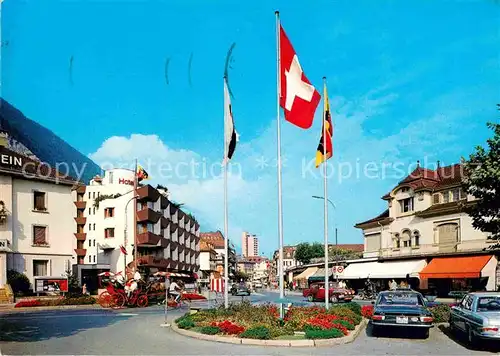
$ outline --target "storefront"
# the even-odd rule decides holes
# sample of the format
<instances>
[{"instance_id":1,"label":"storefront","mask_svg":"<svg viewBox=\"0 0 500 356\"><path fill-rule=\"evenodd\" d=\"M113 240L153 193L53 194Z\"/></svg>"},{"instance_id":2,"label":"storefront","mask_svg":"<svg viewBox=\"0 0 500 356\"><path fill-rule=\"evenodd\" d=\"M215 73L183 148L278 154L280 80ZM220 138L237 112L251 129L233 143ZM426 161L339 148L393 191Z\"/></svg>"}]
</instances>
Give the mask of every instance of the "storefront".
<instances>
[{"instance_id":1,"label":"storefront","mask_svg":"<svg viewBox=\"0 0 500 356\"><path fill-rule=\"evenodd\" d=\"M298 275L294 277L293 276L293 281L297 283L297 287L303 289L303 288L307 288L308 284L308 279L318 271L318 267L308 267L308 268Z\"/></svg>"},{"instance_id":2,"label":"storefront","mask_svg":"<svg viewBox=\"0 0 500 356\"><path fill-rule=\"evenodd\" d=\"M347 281L348 285L352 288L356 290L364 288L365 280L370 279L376 286L377 290L383 290L388 289L390 281L394 279L398 284L404 281L410 283L410 287L418 290L420 286L419 273L428 264L424 258L417 260L393 261L379 262L375 261L363 263L354 263L347 266L341 278Z\"/></svg>"},{"instance_id":3,"label":"storefront","mask_svg":"<svg viewBox=\"0 0 500 356\"><path fill-rule=\"evenodd\" d=\"M420 272L420 276L422 283L429 292L444 298L450 296L450 292L469 291L492 291L496 290L496 271L498 262L496 256L486 255L478 256L442 257L433 258L427 266Z\"/></svg>"}]
</instances>

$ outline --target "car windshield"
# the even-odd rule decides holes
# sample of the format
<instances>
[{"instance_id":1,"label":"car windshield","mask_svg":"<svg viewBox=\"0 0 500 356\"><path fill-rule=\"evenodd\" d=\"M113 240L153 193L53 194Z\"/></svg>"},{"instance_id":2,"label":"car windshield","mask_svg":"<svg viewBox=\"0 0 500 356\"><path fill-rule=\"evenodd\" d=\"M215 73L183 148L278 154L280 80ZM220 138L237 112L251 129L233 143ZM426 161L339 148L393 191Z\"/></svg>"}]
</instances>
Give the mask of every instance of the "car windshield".
<instances>
[{"instance_id":1,"label":"car windshield","mask_svg":"<svg viewBox=\"0 0 500 356\"><path fill-rule=\"evenodd\" d=\"M377 304L380 305L395 305L416 306L424 306L423 300L418 294L412 293L385 293L380 295Z\"/></svg>"},{"instance_id":2,"label":"car windshield","mask_svg":"<svg viewBox=\"0 0 500 356\"><path fill-rule=\"evenodd\" d=\"M477 307L477 311L500 311L500 296L489 296L487 297L480 297L478 300Z\"/></svg>"}]
</instances>

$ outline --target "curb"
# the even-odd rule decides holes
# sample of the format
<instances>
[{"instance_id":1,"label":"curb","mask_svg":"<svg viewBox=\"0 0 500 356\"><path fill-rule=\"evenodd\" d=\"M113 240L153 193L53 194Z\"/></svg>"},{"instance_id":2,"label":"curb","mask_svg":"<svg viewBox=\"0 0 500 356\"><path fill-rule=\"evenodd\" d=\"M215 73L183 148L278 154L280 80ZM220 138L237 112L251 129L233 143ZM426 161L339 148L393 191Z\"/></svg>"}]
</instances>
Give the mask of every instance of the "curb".
<instances>
[{"instance_id":1,"label":"curb","mask_svg":"<svg viewBox=\"0 0 500 356\"><path fill-rule=\"evenodd\" d=\"M42 311L59 310L85 310L85 309L89 310L104 309L98 304L91 304L87 305L74 305L52 306L28 307L14 308L10 308L0 309L0 315L11 314L23 313L32 312Z\"/></svg>"},{"instance_id":2,"label":"curb","mask_svg":"<svg viewBox=\"0 0 500 356\"><path fill-rule=\"evenodd\" d=\"M207 335L183 329L178 328L174 321L171 326L172 330L177 333L184 336L206 341L234 344L250 345L257 346L291 347L315 347L339 345L353 342L360 333L366 326L368 322L368 319L363 319L359 325L348 335L341 338L316 340L266 340L246 339L213 335Z\"/></svg>"}]
</instances>

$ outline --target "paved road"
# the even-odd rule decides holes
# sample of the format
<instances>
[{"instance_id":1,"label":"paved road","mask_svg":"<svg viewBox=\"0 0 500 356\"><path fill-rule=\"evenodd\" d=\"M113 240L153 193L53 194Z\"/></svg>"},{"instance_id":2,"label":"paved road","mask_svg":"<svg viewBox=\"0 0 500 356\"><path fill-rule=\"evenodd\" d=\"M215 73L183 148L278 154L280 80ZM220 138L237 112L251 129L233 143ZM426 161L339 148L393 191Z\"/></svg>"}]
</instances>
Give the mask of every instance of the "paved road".
<instances>
[{"instance_id":1,"label":"paved road","mask_svg":"<svg viewBox=\"0 0 500 356\"><path fill-rule=\"evenodd\" d=\"M76 310L36 312L4 315L0 318L0 350L5 355L37 354L52 355L74 354L79 355L99 354L120 355L180 355L302 355L306 354L325 355L332 353L332 348L269 348L214 343L187 338L179 335L167 328L159 327L164 321L163 309L157 305L144 309L130 309L116 312L107 310ZM334 347L336 353L344 355L407 355L411 354L446 355L486 354L469 350L438 329L433 329L428 340L413 339L409 336L372 338L369 327L354 343ZM251 299L269 300L276 297L268 293L256 296ZM170 312L170 319L180 316L182 311Z\"/></svg>"}]
</instances>

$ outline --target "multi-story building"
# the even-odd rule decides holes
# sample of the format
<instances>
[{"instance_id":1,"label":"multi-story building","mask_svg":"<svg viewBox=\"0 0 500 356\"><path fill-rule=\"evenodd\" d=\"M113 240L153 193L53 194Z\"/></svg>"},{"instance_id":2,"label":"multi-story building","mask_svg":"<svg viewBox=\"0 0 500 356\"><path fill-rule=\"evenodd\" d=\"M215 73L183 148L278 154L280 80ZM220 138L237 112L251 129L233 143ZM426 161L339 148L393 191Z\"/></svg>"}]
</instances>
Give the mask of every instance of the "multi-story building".
<instances>
[{"instance_id":1,"label":"multi-story building","mask_svg":"<svg viewBox=\"0 0 500 356\"><path fill-rule=\"evenodd\" d=\"M34 288L34 277L64 277L72 262L72 236L76 226L73 217L74 206L72 196L72 187L76 182L73 178L60 174L48 165L8 148L7 143L4 139L0 148L0 286L7 284L7 270L14 270L24 274L29 278Z\"/></svg>"},{"instance_id":2,"label":"multi-story building","mask_svg":"<svg viewBox=\"0 0 500 356\"><path fill-rule=\"evenodd\" d=\"M209 284L211 279L216 278L216 275L220 275L217 272L216 259L217 261L217 253L214 248L214 246L210 242L201 240L200 243L200 270L201 274L199 275L198 282L207 285Z\"/></svg>"},{"instance_id":3,"label":"multi-story building","mask_svg":"<svg viewBox=\"0 0 500 356\"><path fill-rule=\"evenodd\" d=\"M201 239L212 244L217 254L216 260L215 260L217 272L224 277L225 255L225 239L221 231L216 231L214 232L204 232L200 234ZM236 252L234 246L229 239L228 244L228 262L229 278L233 278L236 270L236 261L237 263Z\"/></svg>"},{"instance_id":4,"label":"multi-story building","mask_svg":"<svg viewBox=\"0 0 500 356\"><path fill-rule=\"evenodd\" d=\"M269 276L270 264L269 260L266 258L262 258L259 262L255 262L253 270L252 280L255 282L260 282L265 285L269 284L268 283Z\"/></svg>"},{"instance_id":5,"label":"multi-story building","mask_svg":"<svg viewBox=\"0 0 500 356\"><path fill-rule=\"evenodd\" d=\"M244 257L248 257L259 256L259 245L258 238L256 235L248 233L249 232L243 232L242 235L242 256Z\"/></svg>"},{"instance_id":6,"label":"multi-story building","mask_svg":"<svg viewBox=\"0 0 500 356\"><path fill-rule=\"evenodd\" d=\"M255 262L248 260L244 258L239 258L237 261L237 270L251 277L253 274Z\"/></svg>"},{"instance_id":7,"label":"multi-story building","mask_svg":"<svg viewBox=\"0 0 500 356\"><path fill-rule=\"evenodd\" d=\"M173 271L193 274L199 270L200 240L200 226L193 216L188 215L176 204L168 199L165 189L156 189L149 185L142 185L137 188L137 198L134 200L134 186L135 172L125 169L112 169L105 172L104 177L95 176L87 186L79 186L74 193L75 208L73 210L76 224L74 244L76 264L74 270L89 289L96 288L98 273L105 271L119 272L125 270L128 274L136 264L146 273L152 273L156 271ZM135 213L137 247L134 247L134 215ZM137 248L137 261L134 257Z\"/></svg>"},{"instance_id":8,"label":"multi-story building","mask_svg":"<svg viewBox=\"0 0 500 356\"><path fill-rule=\"evenodd\" d=\"M283 246L283 262L282 260L283 267L283 272L286 272L286 270L294 267L301 264L295 258L296 246ZM273 283L277 283L279 280L279 271L278 267L279 265L279 250L275 250L273 254L272 271L270 277L270 279Z\"/></svg>"},{"instance_id":9,"label":"multi-story building","mask_svg":"<svg viewBox=\"0 0 500 356\"><path fill-rule=\"evenodd\" d=\"M420 287L424 289L435 289L443 293L447 290L464 289L482 289L495 290L497 285L496 279L497 259L487 248L494 242L487 239L488 234L473 228L471 217L463 210L469 205L475 203L475 197L465 195L460 186L463 176L463 167L458 164L432 170L419 167L403 180L388 193L382 197L387 203L388 208L381 214L374 218L357 224L356 227L363 230L364 240L364 258L375 257L386 263L382 268L388 271L394 270L393 276L406 275L411 278L418 278ZM376 264L381 262L375 262L368 267L373 275L377 275ZM406 265L391 266L388 262L405 260ZM386 273L388 279L392 277Z\"/></svg>"}]
</instances>

